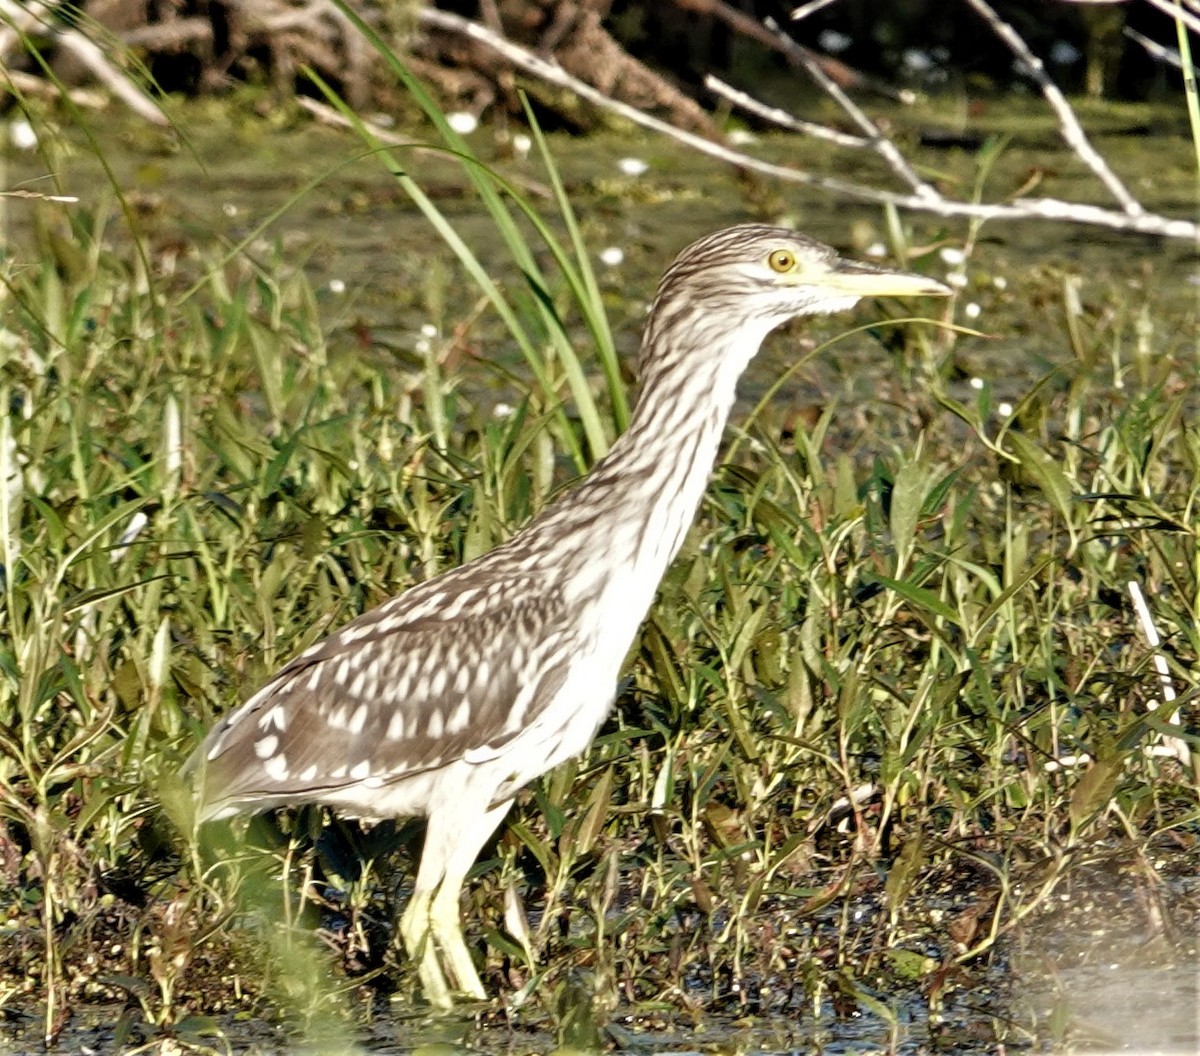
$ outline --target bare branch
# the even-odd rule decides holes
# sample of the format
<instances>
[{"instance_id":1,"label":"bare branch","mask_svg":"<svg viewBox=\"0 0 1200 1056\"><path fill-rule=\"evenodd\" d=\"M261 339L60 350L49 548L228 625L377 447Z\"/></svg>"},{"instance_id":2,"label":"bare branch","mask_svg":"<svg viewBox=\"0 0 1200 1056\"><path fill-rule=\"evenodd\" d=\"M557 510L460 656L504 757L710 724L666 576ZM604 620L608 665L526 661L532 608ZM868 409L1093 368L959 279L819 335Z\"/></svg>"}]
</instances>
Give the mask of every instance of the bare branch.
<instances>
[{"instance_id":1,"label":"bare branch","mask_svg":"<svg viewBox=\"0 0 1200 1056\"><path fill-rule=\"evenodd\" d=\"M897 175L913 189L919 199L932 202L940 199L940 195L914 171L892 141L885 136L876 125L825 72L807 51L796 44L772 22L768 21L765 26L776 36L782 51L800 64L814 81L839 104L870 140L874 149Z\"/></svg>"},{"instance_id":2,"label":"bare branch","mask_svg":"<svg viewBox=\"0 0 1200 1056\"><path fill-rule=\"evenodd\" d=\"M26 36L42 23L36 8L18 3L14 0L0 0L0 15L4 20L5 25L0 25L0 60L5 59L21 41Z\"/></svg>"},{"instance_id":3,"label":"bare branch","mask_svg":"<svg viewBox=\"0 0 1200 1056\"><path fill-rule=\"evenodd\" d=\"M790 19L794 21L799 21L838 1L836 0L808 0L810 1L794 9L790 15Z\"/></svg>"},{"instance_id":4,"label":"bare branch","mask_svg":"<svg viewBox=\"0 0 1200 1056\"><path fill-rule=\"evenodd\" d=\"M193 43L211 44L214 36L211 21L197 17L190 17L157 24L144 25L122 32L119 39L128 47L140 47L149 51L178 52Z\"/></svg>"},{"instance_id":5,"label":"bare branch","mask_svg":"<svg viewBox=\"0 0 1200 1056\"><path fill-rule=\"evenodd\" d=\"M1200 17L1185 10L1174 0L1147 0L1150 4L1166 14L1173 19L1178 18L1194 33L1200 33ZM1195 10L1195 5L1189 5Z\"/></svg>"},{"instance_id":6,"label":"bare branch","mask_svg":"<svg viewBox=\"0 0 1200 1056\"><path fill-rule=\"evenodd\" d=\"M169 124L169 120L138 87L130 78L109 61L101 49L80 31L72 28L64 28L55 34L59 45L73 53L109 90L144 120L154 125L165 126Z\"/></svg>"},{"instance_id":7,"label":"bare branch","mask_svg":"<svg viewBox=\"0 0 1200 1056\"><path fill-rule=\"evenodd\" d=\"M101 48L78 29L61 26L45 20L41 16L51 12L45 1L22 4L9 0L0 0L0 15L9 24L0 31L0 57L25 35L38 28L52 36L59 46L69 51L82 63L115 95L143 119L158 126L166 125L168 120L131 79L107 58Z\"/></svg>"},{"instance_id":8,"label":"bare branch","mask_svg":"<svg viewBox=\"0 0 1200 1056\"><path fill-rule=\"evenodd\" d=\"M769 106L747 94L734 88L712 74L707 74L704 81L705 87L740 108L763 120L783 128L850 148L862 148L870 145L870 141L861 137L851 135L820 125L798 119L782 109Z\"/></svg>"},{"instance_id":9,"label":"bare branch","mask_svg":"<svg viewBox=\"0 0 1200 1056\"><path fill-rule=\"evenodd\" d=\"M839 196L924 211L947 217L969 217L981 219L1044 219L1086 224L1114 229L1192 240L1200 238L1200 225L1188 220L1167 218L1149 214L1131 214L1095 206L1048 199L1021 199L1004 205L956 201L934 195L902 194L828 177L821 177L795 168L762 161L726 146L680 129L608 97L566 73L556 64L534 55L486 27L447 12L422 7L418 17L423 24L464 35L492 49L522 71L570 91L594 105L617 114L638 125L670 137L696 151L734 165L789 182L815 187Z\"/></svg>"},{"instance_id":10,"label":"bare branch","mask_svg":"<svg viewBox=\"0 0 1200 1056\"><path fill-rule=\"evenodd\" d=\"M1141 216L1145 210L1110 168L1102 157L1092 146L1065 97L1044 71L1044 65L1009 24L1003 21L986 0L966 0L988 23L994 31L1024 64L1030 77L1037 82L1047 102L1058 118L1063 137L1068 144L1109 190L1130 216Z\"/></svg>"}]
</instances>

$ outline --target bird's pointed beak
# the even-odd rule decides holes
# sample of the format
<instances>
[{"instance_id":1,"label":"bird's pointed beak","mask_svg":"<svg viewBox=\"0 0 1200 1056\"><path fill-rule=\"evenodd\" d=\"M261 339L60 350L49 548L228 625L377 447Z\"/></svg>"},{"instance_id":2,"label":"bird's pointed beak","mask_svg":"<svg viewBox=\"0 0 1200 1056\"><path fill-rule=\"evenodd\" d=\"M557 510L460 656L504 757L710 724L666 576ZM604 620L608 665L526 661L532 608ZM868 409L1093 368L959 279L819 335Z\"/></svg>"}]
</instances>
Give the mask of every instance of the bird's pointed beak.
<instances>
[{"instance_id":1,"label":"bird's pointed beak","mask_svg":"<svg viewBox=\"0 0 1200 1056\"><path fill-rule=\"evenodd\" d=\"M820 279L821 288L831 293L864 298L884 296L948 296L953 292L951 288L936 280L919 274L892 270L852 260L838 258L832 263L827 274Z\"/></svg>"}]
</instances>

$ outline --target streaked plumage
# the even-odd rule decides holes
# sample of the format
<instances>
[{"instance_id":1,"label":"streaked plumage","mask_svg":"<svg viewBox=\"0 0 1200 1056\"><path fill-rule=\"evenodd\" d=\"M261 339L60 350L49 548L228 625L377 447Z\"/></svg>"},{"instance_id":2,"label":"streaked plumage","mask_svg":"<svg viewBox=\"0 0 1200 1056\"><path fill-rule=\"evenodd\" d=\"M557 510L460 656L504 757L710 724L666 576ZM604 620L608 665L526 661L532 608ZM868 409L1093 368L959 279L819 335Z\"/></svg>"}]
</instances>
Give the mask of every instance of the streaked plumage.
<instances>
[{"instance_id":1,"label":"streaked plumage","mask_svg":"<svg viewBox=\"0 0 1200 1056\"><path fill-rule=\"evenodd\" d=\"M641 393L629 428L585 479L502 547L402 594L356 619L288 664L265 686L212 730L189 764L202 772L200 817L207 819L313 801L359 818L426 816L426 848L400 929L431 1002L448 1005L451 984L474 997L486 996L460 931L459 896L466 873L522 785L585 749L611 709L619 671L669 562L678 551L702 497L741 374L769 331L793 316L848 308L862 296L948 293L933 280L840 260L830 248L781 229L746 224L710 236L685 249L666 272L648 319L640 359Z\"/></svg>"}]
</instances>

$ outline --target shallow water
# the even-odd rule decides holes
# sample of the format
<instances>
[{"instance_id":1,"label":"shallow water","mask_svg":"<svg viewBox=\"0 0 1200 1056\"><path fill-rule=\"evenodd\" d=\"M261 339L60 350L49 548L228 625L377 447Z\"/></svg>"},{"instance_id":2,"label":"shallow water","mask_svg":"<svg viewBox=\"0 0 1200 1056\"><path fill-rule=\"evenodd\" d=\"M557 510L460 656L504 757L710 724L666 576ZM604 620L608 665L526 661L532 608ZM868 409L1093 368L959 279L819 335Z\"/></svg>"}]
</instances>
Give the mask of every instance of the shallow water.
<instances>
[{"instance_id":1,"label":"shallow water","mask_svg":"<svg viewBox=\"0 0 1200 1056\"><path fill-rule=\"evenodd\" d=\"M828 999L781 1014L681 1013L680 1003L632 1015L622 1011L575 1025L573 1047L558 1041L547 1011L530 1006L509 1013L490 1005L474 1017L468 1008L457 1018L427 1020L406 997L368 1002L346 995L361 1028L330 1022L313 1022L307 1043L296 1032L246 1016L182 1020L174 1040L157 1038L119 1006L78 1010L58 1042L57 1051L84 1053L130 1052L138 1043L155 1043L154 1052L173 1053L181 1043L209 1044L217 1050L248 1054L341 1053L363 1056L447 1056L470 1053L516 1056L607 1051L640 1056L753 1053L773 1056L949 1053L974 1056L1027 1052L1180 1056L1200 1052L1200 872L1185 853L1160 863L1162 878L1153 884L1117 869L1085 867L1017 931L1000 940L989 965L964 977L965 987L949 987L933 1008L924 981L904 993L860 993L860 1000ZM39 1050L40 1023L18 1018L0 1028L0 1053L31 1053ZM926 910L953 912L961 903L932 896ZM124 1014L131 1028L118 1045L114 1025ZM581 980L578 993L585 1002L590 996Z\"/></svg>"},{"instance_id":2,"label":"shallow water","mask_svg":"<svg viewBox=\"0 0 1200 1056\"><path fill-rule=\"evenodd\" d=\"M459 267L392 178L346 133L306 123L284 128L235 116L219 105L205 102L178 111L184 142L109 114L94 130L144 238L158 258L175 255L181 274L196 273L195 251L210 262L219 248L247 237L279 209L283 213L250 243L253 259L281 259L303 269L317 292L332 349L392 362L388 348L411 352L425 323L447 332L471 311ZM658 138L610 131L586 139L552 135L550 145L591 249L620 248L624 260L614 267L595 261L620 349L630 359L636 351L642 315L663 267L682 246L713 228L773 216L853 254L886 240L880 208L831 200L806 189L764 184ZM1193 246L1067 224L1013 223L981 227L961 300L978 305L979 316L965 321L989 336L960 339L955 362L963 376L979 375L995 385L997 399L1017 396L1048 369L1072 359L1061 307L1064 277L1074 277L1085 312L1109 312L1111 326L1134 341L1135 315L1148 304L1153 318L1194 327ZM1179 135L1131 135L1124 127L1144 128L1145 115L1134 109L1124 121L1116 108L1095 140L1121 170L1140 172L1137 190L1149 207L1185 213L1193 194L1188 142ZM113 192L77 130L64 129L48 163L36 154L7 154L0 179L6 186L52 191L51 168L61 191L80 196L75 212L107 215L108 240L122 242L125 225ZM1049 131L1020 111L1019 102L993 103L986 119L1013 135L987 182L998 193L1040 171L1039 195L1089 198L1095 193ZM416 150L397 153L491 272L521 285L490 220L482 214L459 167L438 153ZM891 359L878 341L863 334L804 366L791 389L814 396L862 397ZM809 320L799 345L792 332L770 341L748 375L743 391L754 397L815 343L879 314L865 307L857 318ZM765 159L879 183L876 166L851 154L837 159L800 137L769 136L749 149ZM497 168L552 218L543 165L533 157L496 159ZM918 161L959 186L976 178L976 156L969 151L910 148ZM0 199L7 250L18 259L31 250L33 202ZM960 244L968 223L905 214L911 245ZM518 358L486 311L472 326L472 343L510 367ZM943 116L899 111L891 117L902 137L949 120ZM497 156L491 134L482 128L470 141L484 160ZM634 155L650 166L644 176L625 176L616 162ZM952 266L935 258L924 266L944 275ZM1143 158L1153 155L1157 168L1146 173Z\"/></svg>"}]
</instances>

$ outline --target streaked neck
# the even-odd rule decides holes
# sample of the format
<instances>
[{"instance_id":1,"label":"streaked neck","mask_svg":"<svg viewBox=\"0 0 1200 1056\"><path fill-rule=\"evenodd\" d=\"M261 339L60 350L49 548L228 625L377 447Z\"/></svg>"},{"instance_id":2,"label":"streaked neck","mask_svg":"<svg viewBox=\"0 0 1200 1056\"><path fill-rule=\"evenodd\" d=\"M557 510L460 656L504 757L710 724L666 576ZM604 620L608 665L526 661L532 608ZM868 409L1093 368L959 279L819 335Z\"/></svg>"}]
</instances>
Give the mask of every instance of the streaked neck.
<instances>
[{"instance_id":1,"label":"streaked neck","mask_svg":"<svg viewBox=\"0 0 1200 1056\"><path fill-rule=\"evenodd\" d=\"M645 363L642 389L629 427L582 483L544 516L539 526L561 534L555 548L573 555L573 593L587 594L619 580L631 591L630 603L648 605L663 573L681 547L706 488L735 397L738 378L765 336L766 327L749 332L696 326L687 311L677 311L647 328L645 343L654 342L654 358Z\"/></svg>"}]
</instances>

